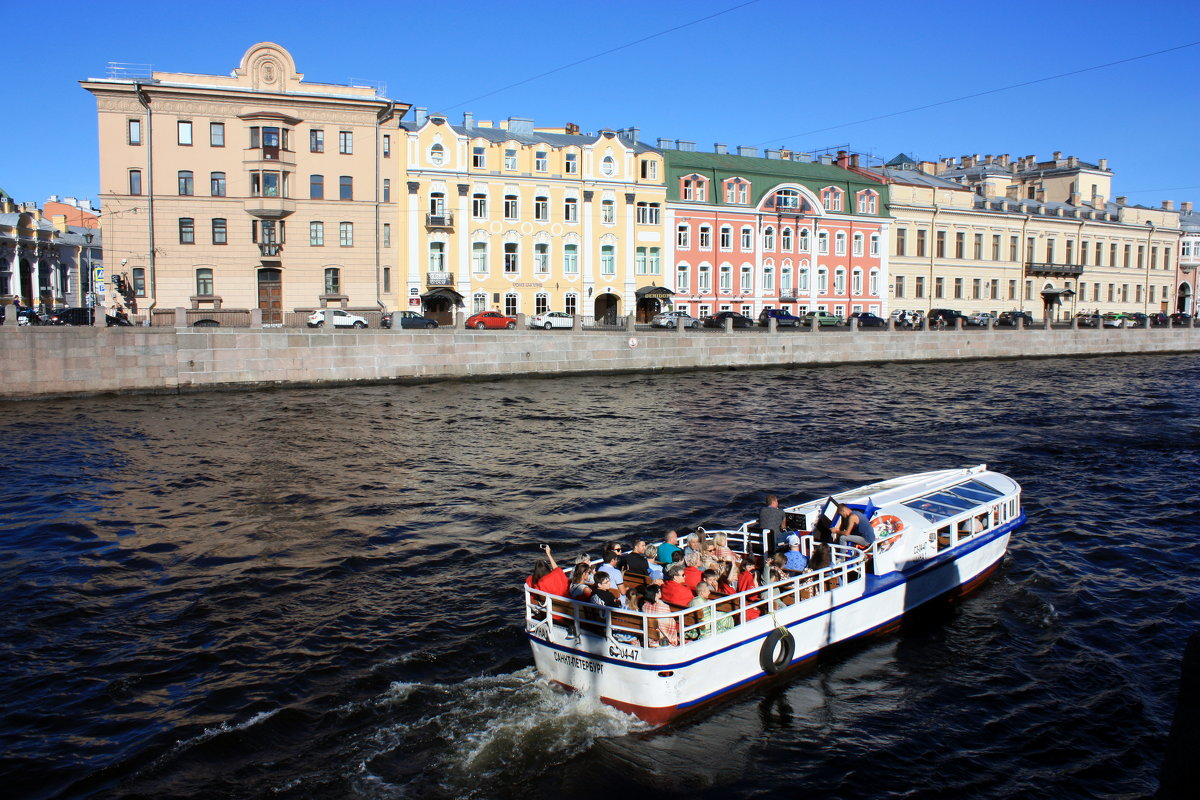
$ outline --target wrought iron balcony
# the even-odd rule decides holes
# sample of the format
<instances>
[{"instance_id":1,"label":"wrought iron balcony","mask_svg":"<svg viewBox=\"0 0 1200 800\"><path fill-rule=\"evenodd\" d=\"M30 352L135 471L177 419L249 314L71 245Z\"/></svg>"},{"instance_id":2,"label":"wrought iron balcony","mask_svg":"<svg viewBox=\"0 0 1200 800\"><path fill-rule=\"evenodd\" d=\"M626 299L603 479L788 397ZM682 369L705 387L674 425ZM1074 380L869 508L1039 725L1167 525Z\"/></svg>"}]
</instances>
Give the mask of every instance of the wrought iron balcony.
<instances>
[{"instance_id":1,"label":"wrought iron balcony","mask_svg":"<svg viewBox=\"0 0 1200 800\"><path fill-rule=\"evenodd\" d=\"M281 257L282 245L278 243L260 243L258 246L260 250L261 257L264 259L277 260Z\"/></svg>"},{"instance_id":2,"label":"wrought iron balcony","mask_svg":"<svg viewBox=\"0 0 1200 800\"><path fill-rule=\"evenodd\" d=\"M449 272L442 272L431 272L427 273L427 286L454 286L454 274Z\"/></svg>"},{"instance_id":3,"label":"wrought iron balcony","mask_svg":"<svg viewBox=\"0 0 1200 800\"><path fill-rule=\"evenodd\" d=\"M454 223L453 218L453 212L449 211L444 211L440 213L426 213L426 226L432 228L453 228Z\"/></svg>"},{"instance_id":4,"label":"wrought iron balcony","mask_svg":"<svg viewBox=\"0 0 1200 800\"><path fill-rule=\"evenodd\" d=\"M1050 263L1043 263L1027 262L1025 266L1025 273L1028 275L1034 275L1050 277L1055 276L1078 276L1084 273L1084 267L1077 265Z\"/></svg>"}]
</instances>

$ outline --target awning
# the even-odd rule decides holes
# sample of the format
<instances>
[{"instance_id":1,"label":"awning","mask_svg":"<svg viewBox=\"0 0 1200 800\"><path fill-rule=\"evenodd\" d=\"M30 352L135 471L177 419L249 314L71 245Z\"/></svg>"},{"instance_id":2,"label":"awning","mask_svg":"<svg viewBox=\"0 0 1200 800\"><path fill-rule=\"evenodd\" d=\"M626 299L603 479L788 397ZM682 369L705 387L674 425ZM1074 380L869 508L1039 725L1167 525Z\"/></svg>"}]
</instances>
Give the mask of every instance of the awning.
<instances>
[{"instance_id":1,"label":"awning","mask_svg":"<svg viewBox=\"0 0 1200 800\"><path fill-rule=\"evenodd\" d=\"M638 288L635 293L638 299L650 298L653 299L664 299L668 300L675 296L674 292L665 287L650 286L646 287Z\"/></svg>"},{"instance_id":2,"label":"awning","mask_svg":"<svg viewBox=\"0 0 1200 800\"><path fill-rule=\"evenodd\" d=\"M1043 303L1047 306L1060 304L1065 300L1070 300L1075 296L1075 292L1070 289L1046 289L1041 292Z\"/></svg>"},{"instance_id":3,"label":"awning","mask_svg":"<svg viewBox=\"0 0 1200 800\"><path fill-rule=\"evenodd\" d=\"M444 299L456 306L463 306L463 296L455 290L445 287L437 287L420 296L425 303L438 299Z\"/></svg>"}]
</instances>

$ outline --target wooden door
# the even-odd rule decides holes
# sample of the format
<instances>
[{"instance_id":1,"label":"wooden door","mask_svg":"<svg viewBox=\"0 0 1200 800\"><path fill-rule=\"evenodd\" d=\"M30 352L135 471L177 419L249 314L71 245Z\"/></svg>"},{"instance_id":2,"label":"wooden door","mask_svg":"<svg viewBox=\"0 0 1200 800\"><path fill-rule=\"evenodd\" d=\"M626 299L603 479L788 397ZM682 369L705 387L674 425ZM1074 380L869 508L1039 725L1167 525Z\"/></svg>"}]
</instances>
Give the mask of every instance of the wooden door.
<instances>
[{"instance_id":1,"label":"wooden door","mask_svg":"<svg viewBox=\"0 0 1200 800\"><path fill-rule=\"evenodd\" d=\"M282 325L283 321L282 300L282 274L280 269L259 269L258 274L258 306L262 312L262 324L267 325Z\"/></svg>"}]
</instances>

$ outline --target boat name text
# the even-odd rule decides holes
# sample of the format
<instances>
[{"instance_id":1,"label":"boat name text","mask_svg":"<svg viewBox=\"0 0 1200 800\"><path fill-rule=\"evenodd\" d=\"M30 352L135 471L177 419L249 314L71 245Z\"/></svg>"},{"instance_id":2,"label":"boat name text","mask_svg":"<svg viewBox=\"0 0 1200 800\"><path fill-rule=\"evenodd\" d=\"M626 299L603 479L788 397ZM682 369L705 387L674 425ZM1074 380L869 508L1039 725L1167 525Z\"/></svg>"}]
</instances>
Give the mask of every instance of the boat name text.
<instances>
[{"instance_id":1,"label":"boat name text","mask_svg":"<svg viewBox=\"0 0 1200 800\"><path fill-rule=\"evenodd\" d=\"M602 664L594 662L571 655L557 652L553 655L557 662L567 664L575 668L598 673L602 672L603 668Z\"/></svg>"}]
</instances>

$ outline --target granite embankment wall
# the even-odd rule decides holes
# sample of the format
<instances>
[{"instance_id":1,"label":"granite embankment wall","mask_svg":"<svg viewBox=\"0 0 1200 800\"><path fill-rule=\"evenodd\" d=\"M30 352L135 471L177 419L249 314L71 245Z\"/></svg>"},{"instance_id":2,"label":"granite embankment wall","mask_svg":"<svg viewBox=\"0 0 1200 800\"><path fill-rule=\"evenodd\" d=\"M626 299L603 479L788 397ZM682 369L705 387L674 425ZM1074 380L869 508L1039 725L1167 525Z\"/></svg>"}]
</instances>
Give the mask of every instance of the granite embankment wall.
<instances>
[{"instance_id":1,"label":"granite embankment wall","mask_svg":"<svg viewBox=\"0 0 1200 800\"><path fill-rule=\"evenodd\" d=\"M419 381L616 372L973 359L995 359L1200 351L1200 328L1146 329L1061 329L933 331L734 331L477 331L441 329L431 331L247 329L18 327L0 326L0 397L9 399L117 392L180 392L367 382Z\"/></svg>"}]
</instances>

